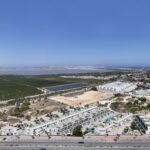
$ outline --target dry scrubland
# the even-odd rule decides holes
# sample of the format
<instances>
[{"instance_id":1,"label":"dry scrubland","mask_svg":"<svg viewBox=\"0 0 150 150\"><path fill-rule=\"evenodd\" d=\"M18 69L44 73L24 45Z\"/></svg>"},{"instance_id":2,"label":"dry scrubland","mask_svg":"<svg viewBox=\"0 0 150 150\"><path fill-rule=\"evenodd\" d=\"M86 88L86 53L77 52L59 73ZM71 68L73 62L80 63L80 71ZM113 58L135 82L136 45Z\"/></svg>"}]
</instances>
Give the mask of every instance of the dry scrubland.
<instances>
[{"instance_id":1,"label":"dry scrubland","mask_svg":"<svg viewBox=\"0 0 150 150\"><path fill-rule=\"evenodd\" d=\"M59 102L48 99L46 100L42 99L40 99L35 100L31 100L30 102L29 109L25 111L19 113L23 115L21 117L15 116L13 116L9 113L17 107L14 104L13 106L5 107L1 108L0 113L1 114L0 117L0 127L2 127L9 124L14 123L18 123L16 122L27 120L25 119L29 120L34 119L39 116L50 113L54 111L57 111L63 108L65 108L68 106L64 104Z\"/></svg>"},{"instance_id":2,"label":"dry scrubland","mask_svg":"<svg viewBox=\"0 0 150 150\"><path fill-rule=\"evenodd\" d=\"M41 115L55 111L59 110L66 107L66 105L59 102L48 99L48 100L37 101L33 103L33 101L30 106L30 110L27 111L27 114L30 114L32 116L37 116Z\"/></svg>"}]
</instances>

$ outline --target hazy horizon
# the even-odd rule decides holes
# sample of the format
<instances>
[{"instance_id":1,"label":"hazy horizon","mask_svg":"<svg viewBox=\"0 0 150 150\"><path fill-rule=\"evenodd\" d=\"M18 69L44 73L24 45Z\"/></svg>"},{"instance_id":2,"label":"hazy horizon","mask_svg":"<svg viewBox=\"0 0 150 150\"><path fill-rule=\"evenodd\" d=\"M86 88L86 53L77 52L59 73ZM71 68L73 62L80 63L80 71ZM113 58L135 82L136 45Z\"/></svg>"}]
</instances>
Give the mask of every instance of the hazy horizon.
<instances>
[{"instance_id":1,"label":"hazy horizon","mask_svg":"<svg viewBox=\"0 0 150 150\"><path fill-rule=\"evenodd\" d=\"M127 64L123 65L89 65L91 64L87 65L81 65L78 64L74 65L0 65L0 69L3 68L46 68L50 67L55 68L55 67L57 68L61 67L59 68L70 67L86 67L84 68L89 67L105 68L150 68L150 65L125 65Z\"/></svg>"}]
</instances>

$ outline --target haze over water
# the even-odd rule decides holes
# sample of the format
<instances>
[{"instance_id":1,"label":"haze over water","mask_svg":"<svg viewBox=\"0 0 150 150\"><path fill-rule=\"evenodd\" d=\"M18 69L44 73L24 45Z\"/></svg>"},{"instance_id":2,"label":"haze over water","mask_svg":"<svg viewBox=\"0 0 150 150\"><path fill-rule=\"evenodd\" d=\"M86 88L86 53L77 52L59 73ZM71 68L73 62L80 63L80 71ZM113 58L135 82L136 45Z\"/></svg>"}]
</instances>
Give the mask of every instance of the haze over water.
<instances>
[{"instance_id":1,"label":"haze over water","mask_svg":"<svg viewBox=\"0 0 150 150\"><path fill-rule=\"evenodd\" d=\"M107 69L91 67L89 68L74 68L58 67L51 67L53 68L45 67L1 67L0 70L0 75L40 75L57 74L77 73L81 73L96 72L107 72L112 70L107 70Z\"/></svg>"}]
</instances>

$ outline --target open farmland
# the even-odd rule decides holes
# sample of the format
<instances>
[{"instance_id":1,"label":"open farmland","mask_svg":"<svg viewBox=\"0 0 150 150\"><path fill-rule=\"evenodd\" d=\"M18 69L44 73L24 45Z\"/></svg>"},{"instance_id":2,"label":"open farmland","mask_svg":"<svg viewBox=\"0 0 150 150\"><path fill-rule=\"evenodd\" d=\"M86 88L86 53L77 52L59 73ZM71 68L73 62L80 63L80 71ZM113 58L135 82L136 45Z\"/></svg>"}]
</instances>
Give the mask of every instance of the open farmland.
<instances>
[{"instance_id":1,"label":"open farmland","mask_svg":"<svg viewBox=\"0 0 150 150\"><path fill-rule=\"evenodd\" d=\"M104 80L88 79L82 79L66 78L62 78L63 74L61 76L61 74L59 75L31 75L33 76L25 75L0 75L0 101L4 100L13 99L18 99L21 97L29 96L34 95L41 94L41 91L36 88L55 86L58 85L60 85L74 83L87 83L91 85L95 85L104 83L112 80L113 79L104 82ZM85 73L81 75L84 75L103 76L111 76L115 74L114 72L110 72L106 73ZM80 75L82 74L78 74Z\"/></svg>"},{"instance_id":2,"label":"open farmland","mask_svg":"<svg viewBox=\"0 0 150 150\"><path fill-rule=\"evenodd\" d=\"M21 97L33 95L41 94L41 91L37 89L38 87L51 86L63 84L69 83L68 82L67 80L63 80L59 79L60 78L56 76L55 78L53 77L49 77L48 79L43 77L37 76L15 76L11 75L9 76L3 75L5 76L0 76L0 100L15 99L17 99Z\"/></svg>"}]
</instances>

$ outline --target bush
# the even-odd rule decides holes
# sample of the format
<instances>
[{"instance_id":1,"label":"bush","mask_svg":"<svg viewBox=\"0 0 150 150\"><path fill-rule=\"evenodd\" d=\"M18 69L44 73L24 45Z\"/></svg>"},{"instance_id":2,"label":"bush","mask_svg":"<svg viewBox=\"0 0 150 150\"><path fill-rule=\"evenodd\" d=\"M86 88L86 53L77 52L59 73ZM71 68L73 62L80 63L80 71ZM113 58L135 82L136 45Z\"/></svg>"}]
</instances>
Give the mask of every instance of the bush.
<instances>
[{"instance_id":1,"label":"bush","mask_svg":"<svg viewBox=\"0 0 150 150\"><path fill-rule=\"evenodd\" d=\"M22 110L20 111L25 111L29 109L29 105L30 105L29 101L23 101L23 102L20 109Z\"/></svg>"},{"instance_id":2,"label":"bush","mask_svg":"<svg viewBox=\"0 0 150 150\"><path fill-rule=\"evenodd\" d=\"M75 127L73 131L73 136L81 136L79 137L83 136L82 130L82 126L80 125L76 127Z\"/></svg>"},{"instance_id":3,"label":"bush","mask_svg":"<svg viewBox=\"0 0 150 150\"><path fill-rule=\"evenodd\" d=\"M125 104L122 102L114 102L111 104L111 108L116 111L121 109L122 107L123 109Z\"/></svg>"},{"instance_id":4,"label":"bush","mask_svg":"<svg viewBox=\"0 0 150 150\"><path fill-rule=\"evenodd\" d=\"M148 109L150 109L150 102L147 106Z\"/></svg>"},{"instance_id":5,"label":"bush","mask_svg":"<svg viewBox=\"0 0 150 150\"><path fill-rule=\"evenodd\" d=\"M143 103L147 102L146 101L146 98L144 97L142 97L137 100L139 100Z\"/></svg>"},{"instance_id":6,"label":"bush","mask_svg":"<svg viewBox=\"0 0 150 150\"><path fill-rule=\"evenodd\" d=\"M138 129L135 122L132 122L130 127L134 132L134 130L138 130Z\"/></svg>"},{"instance_id":7,"label":"bush","mask_svg":"<svg viewBox=\"0 0 150 150\"><path fill-rule=\"evenodd\" d=\"M23 114L21 113L19 108L17 106L11 113L12 116L21 117L23 117Z\"/></svg>"},{"instance_id":8,"label":"bush","mask_svg":"<svg viewBox=\"0 0 150 150\"><path fill-rule=\"evenodd\" d=\"M91 90L96 91L98 91L96 87L95 86L91 88Z\"/></svg>"}]
</instances>

